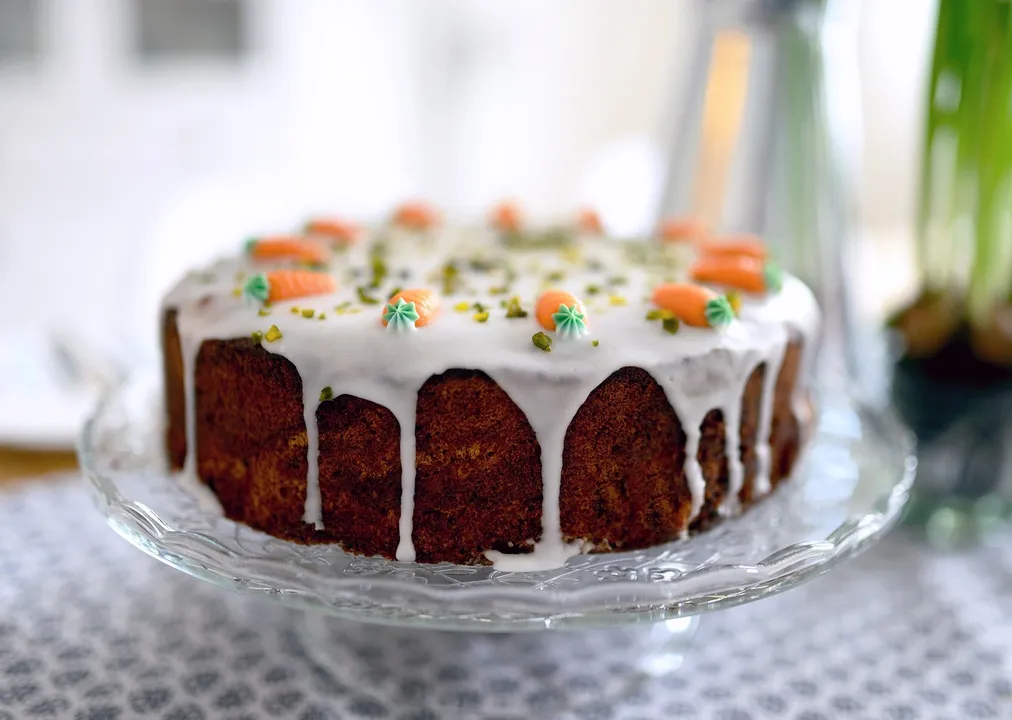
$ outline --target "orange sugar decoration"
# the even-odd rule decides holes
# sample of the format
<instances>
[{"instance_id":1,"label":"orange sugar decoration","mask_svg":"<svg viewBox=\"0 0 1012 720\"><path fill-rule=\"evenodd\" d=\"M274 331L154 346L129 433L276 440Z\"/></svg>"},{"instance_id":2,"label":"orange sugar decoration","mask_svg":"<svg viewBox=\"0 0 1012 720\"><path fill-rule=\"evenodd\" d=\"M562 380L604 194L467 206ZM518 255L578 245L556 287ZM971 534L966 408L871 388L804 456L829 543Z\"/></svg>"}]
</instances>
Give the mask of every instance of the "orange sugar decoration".
<instances>
[{"instance_id":1,"label":"orange sugar decoration","mask_svg":"<svg viewBox=\"0 0 1012 720\"><path fill-rule=\"evenodd\" d=\"M501 232L517 232L524 226L524 220L523 213L518 204L512 201L504 201L494 206L489 216L489 223L495 229Z\"/></svg>"},{"instance_id":2,"label":"orange sugar decoration","mask_svg":"<svg viewBox=\"0 0 1012 720\"><path fill-rule=\"evenodd\" d=\"M337 284L333 276L327 273L308 270L281 269L255 275L246 283L245 294L263 303L271 303L308 297L331 294L337 290Z\"/></svg>"},{"instance_id":3,"label":"orange sugar decoration","mask_svg":"<svg viewBox=\"0 0 1012 720\"><path fill-rule=\"evenodd\" d=\"M740 256L749 257L760 260L768 259L769 252L765 242L755 235L738 235L701 242L698 247L699 255L724 256Z\"/></svg>"},{"instance_id":4,"label":"orange sugar decoration","mask_svg":"<svg viewBox=\"0 0 1012 720\"><path fill-rule=\"evenodd\" d=\"M584 307L581 301L573 295L565 291L552 289L544 292L538 296L535 306L535 313L537 321L544 329L552 331L556 330L556 321L553 316L558 313L562 306L574 309L581 313L585 313Z\"/></svg>"},{"instance_id":5,"label":"orange sugar decoration","mask_svg":"<svg viewBox=\"0 0 1012 720\"><path fill-rule=\"evenodd\" d=\"M339 245L350 245L356 243L363 233L362 227L354 223L331 217L314 218L307 222L304 231L308 236L320 237Z\"/></svg>"},{"instance_id":6,"label":"orange sugar decoration","mask_svg":"<svg viewBox=\"0 0 1012 720\"><path fill-rule=\"evenodd\" d=\"M395 211L392 218L393 223L405 228L417 231L422 231L430 229L438 225L441 220L440 214L434 207L427 203L419 201L404 202Z\"/></svg>"},{"instance_id":7,"label":"orange sugar decoration","mask_svg":"<svg viewBox=\"0 0 1012 720\"><path fill-rule=\"evenodd\" d=\"M591 208L584 208L577 214L576 225L579 230L585 233L592 234L604 234L604 226L598 212Z\"/></svg>"},{"instance_id":8,"label":"orange sugar decoration","mask_svg":"<svg viewBox=\"0 0 1012 720\"><path fill-rule=\"evenodd\" d=\"M662 221L657 230L657 237L665 243L700 242L710 236L706 225L696 218L686 217L684 218L669 218Z\"/></svg>"},{"instance_id":9,"label":"orange sugar decoration","mask_svg":"<svg viewBox=\"0 0 1012 720\"><path fill-rule=\"evenodd\" d=\"M652 299L655 305L672 313L675 317L689 326L700 327L720 327L729 324L734 316L733 310L725 297L703 286L689 283L666 283L655 288Z\"/></svg>"},{"instance_id":10,"label":"orange sugar decoration","mask_svg":"<svg viewBox=\"0 0 1012 720\"><path fill-rule=\"evenodd\" d=\"M324 244L299 236L267 236L250 239L246 245L247 255L257 261L268 261L295 260L313 264L325 264L329 257L327 249Z\"/></svg>"},{"instance_id":11,"label":"orange sugar decoration","mask_svg":"<svg viewBox=\"0 0 1012 720\"><path fill-rule=\"evenodd\" d=\"M690 276L694 281L717 284L751 293L762 293L779 290L781 282L780 272L775 265L753 257L742 255L704 255L696 260L690 270Z\"/></svg>"},{"instance_id":12,"label":"orange sugar decoration","mask_svg":"<svg viewBox=\"0 0 1012 720\"><path fill-rule=\"evenodd\" d=\"M415 311L418 315L418 319L414 323L415 327L423 327L434 320L440 309L440 299L438 294L433 290L425 288L409 289L400 291L389 298L386 304L388 306L396 306L400 299L407 303L414 303ZM388 322L384 317L383 324L387 326ZM386 305L383 313L386 314Z\"/></svg>"}]
</instances>

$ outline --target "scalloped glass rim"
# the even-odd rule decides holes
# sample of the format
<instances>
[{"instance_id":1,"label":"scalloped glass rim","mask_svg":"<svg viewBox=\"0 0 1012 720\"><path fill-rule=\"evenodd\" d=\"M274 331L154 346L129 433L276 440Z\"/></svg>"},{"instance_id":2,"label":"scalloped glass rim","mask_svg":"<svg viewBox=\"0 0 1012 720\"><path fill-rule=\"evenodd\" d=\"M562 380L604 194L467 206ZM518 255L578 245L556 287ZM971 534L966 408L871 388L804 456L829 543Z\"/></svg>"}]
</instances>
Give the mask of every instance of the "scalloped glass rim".
<instances>
[{"instance_id":1,"label":"scalloped glass rim","mask_svg":"<svg viewBox=\"0 0 1012 720\"><path fill-rule=\"evenodd\" d=\"M168 468L162 446L162 410L160 374L141 370L105 396L86 424L78 444L81 463L99 509L119 534L148 554L180 570L230 590L264 595L286 604L356 620L461 630L513 630L590 626L671 619L744 603L781 591L823 573L869 546L899 520L916 467L911 436L888 409L869 407L839 389L822 392L820 423L810 447L793 478L749 511L691 539L643 551L574 557L563 568L535 573L507 573L484 567L404 563L350 555L333 546L303 546L273 538L203 509Z\"/></svg>"}]
</instances>

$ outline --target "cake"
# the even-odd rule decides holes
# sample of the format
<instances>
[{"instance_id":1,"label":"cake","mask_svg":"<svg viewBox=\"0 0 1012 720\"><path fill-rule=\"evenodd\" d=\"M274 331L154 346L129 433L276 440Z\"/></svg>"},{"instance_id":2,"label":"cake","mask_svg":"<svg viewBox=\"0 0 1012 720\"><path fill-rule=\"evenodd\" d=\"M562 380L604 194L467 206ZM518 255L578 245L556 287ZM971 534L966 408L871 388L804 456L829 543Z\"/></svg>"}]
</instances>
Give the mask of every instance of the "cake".
<instances>
[{"instance_id":1,"label":"cake","mask_svg":"<svg viewBox=\"0 0 1012 720\"><path fill-rule=\"evenodd\" d=\"M162 313L167 451L170 466L211 489L228 518L290 542L335 544L350 553L423 563L491 564L506 571L558 567L575 554L632 551L684 539L750 507L788 477L811 431L813 416L807 379L819 327L818 305L804 283L777 270L758 239L710 237L692 223L667 224L654 238L608 238L592 211L557 226L528 227L516 205L502 204L484 224L449 226L430 207L416 203L399 208L388 221L367 229L329 218L314 219L293 234L254 238L238 254L187 274L165 296Z\"/></svg>"}]
</instances>

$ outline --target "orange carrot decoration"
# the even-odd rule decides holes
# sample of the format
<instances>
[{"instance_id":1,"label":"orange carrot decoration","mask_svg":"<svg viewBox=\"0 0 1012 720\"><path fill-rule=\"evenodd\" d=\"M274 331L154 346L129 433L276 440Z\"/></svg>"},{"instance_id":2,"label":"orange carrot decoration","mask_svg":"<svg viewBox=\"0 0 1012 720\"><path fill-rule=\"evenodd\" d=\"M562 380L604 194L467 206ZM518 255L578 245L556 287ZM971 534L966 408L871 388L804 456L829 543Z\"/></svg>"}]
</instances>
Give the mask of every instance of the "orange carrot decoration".
<instances>
[{"instance_id":1,"label":"orange carrot decoration","mask_svg":"<svg viewBox=\"0 0 1012 720\"><path fill-rule=\"evenodd\" d=\"M519 205L514 202L504 201L495 206L490 213L489 221L492 227L501 232L518 232L522 227L524 223L524 217Z\"/></svg>"},{"instance_id":2,"label":"orange carrot decoration","mask_svg":"<svg viewBox=\"0 0 1012 720\"><path fill-rule=\"evenodd\" d=\"M683 283L666 283L657 287L653 294L653 302L659 307L672 313L676 318L690 326L719 328L730 323L734 316L733 310L725 297L720 295L705 287L699 285Z\"/></svg>"},{"instance_id":3,"label":"orange carrot decoration","mask_svg":"<svg viewBox=\"0 0 1012 720\"><path fill-rule=\"evenodd\" d=\"M579 213L577 217L576 224L579 230L585 233L592 234L603 234L604 227L599 214L594 209L588 208L584 208Z\"/></svg>"},{"instance_id":4,"label":"orange carrot decoration","mask_svg":"<svg viewBox=\"0 0 1012 720\"><path fill-rule=\"evenodd\" d=\"M586 319L584 307L580 300L570 293L559 290L547 290L537 298L535 306L535 313L538 323L544 328L551 331L558 330L561 334L578 336L586 332Z\"/></svg>"},{"instance_id":5,"label":"orange carrot decoration","mask_svg":"<svg viewBox=\"0 0 1012 720\"><path fill-rule=\"evenodd\" d=\"M685 242L698 242L708 237L709 233L705 225L697 219L689 217L690 218L670 218L663 221L658 228L657 235L664 242L676 243Z\"/></svg>"},{"instance_id":6,"label":"orange carrot decoration","mask_svg":"<svg viewBox=\"0 0 1012 720\"><path fill-rule=\"evenodd\" d=\"M335 218L315 218L306 223L304 230L307 235L323 237L332 242L341 245L351 245L358 241L363 231L361 227L353 223Z\"/></svg>"},{"instance_id":7,"label":"orange carrot decoration","mask_svg":"<svg viewBox=\"0 0 1012 720\"><path fill-rule=\"evenodd\" d=\"M742 256L763 260L767 259L769 254L767 246L760 238L752 235L737 236L709 241L700 243L698 249L701 255Z\"/></svg>"},{"instance_id":8,"label":"orange carrot decoration","mask_svg":"<svg viewBox=\"0 0 1012 720\"><path fill-rule=\"evenodd\" d=\"M383 312L383 323L386 327L393 320L397 325L397 320L405 316L412 322L415 327L422 327L432 322L440 309L440 300L438 294L432 290L423 288L402 290L389 298ZM412 313L406 310L402 311L396 310L403 305L413 305L413 313L416 317L412 320Z\"/></svg>"},{"instance_id":9,"label":"orange carrot decoration","mask_svg":"<svg viewBox=\"0 0 1012 720\"><path fill-rule=\"evenodd\" d=\"M393 223L411 230L420 231L427 230L438 225L441 219L438 212L430 205L422 202L415 201L405 203L398 207L393 216Z\"/></svg>"},{"instance_id":10,"label":"orange carrot decoration","mask_svg":"<svg viewBox=\"0 0 1012 720\"><path fill-rule=\"evenodd\" d=\"M262 303L270 303L333 293L338 286L332 276L326 273L306 270L285 269L254 275L246 284L244 293Z\"/></svg>"},{"instance_id":11,"label":"orange carrot decoration","mask_svg":"<svg viewBox=\"0 0 1012 720\"><path fill-rule=\"evenodd\" d=\"M690 271L692 279L698 282L712 283L734 288L752 293L764 293L770 291L779 291L782 283L781 273L776 265L749 256L719 255L704 255L695 262Z\"/></svg>"},{"instance_id":12,"label":"orange carrot decoration","mask_svg":"<svg viewBox=\"0 0 1012 720\"><path fill-rule=\"evenodd\" d=\"M325 264L328 259L327 249L323 244L297 236L272 236L249 239L246 244L247 253L253 260L262 261L295 260L313 264Z\"/></svg>"}]
</instances>

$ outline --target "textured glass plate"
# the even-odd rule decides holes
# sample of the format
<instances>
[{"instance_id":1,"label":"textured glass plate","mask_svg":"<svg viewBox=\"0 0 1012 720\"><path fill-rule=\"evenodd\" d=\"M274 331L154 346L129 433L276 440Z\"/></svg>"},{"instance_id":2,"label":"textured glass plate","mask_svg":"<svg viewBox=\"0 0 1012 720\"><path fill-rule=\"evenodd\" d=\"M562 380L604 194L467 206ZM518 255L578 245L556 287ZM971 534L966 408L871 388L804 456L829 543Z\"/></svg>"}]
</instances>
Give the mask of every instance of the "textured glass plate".
<instances>
[{"instance_id":1,"label":"textured glass plate","mask_svg":"<svg viewBox=\"0 0 1012 720\"><path fill-rule=\"evenodd\" d=\"M841 392L827 392L821 400L823 411L814 442L792 479L748 512L690 540L643 551L574 557L563 568L535 573L506 573L483 567L403 563L349 555L332 546L303 546L275 539L202 509L167 469L162 447L161 382L156 372L141 372L105 397L81 433L80 458L98 505L112 527L132 544L173 567L230 590L264 595L284 603L356 620L451 629L502 630L595 626L672 619L752 601L811 579L869 546L899 518L915 469L912 440L890 413L861 405Z\"/></svg>"}]
</instances>

